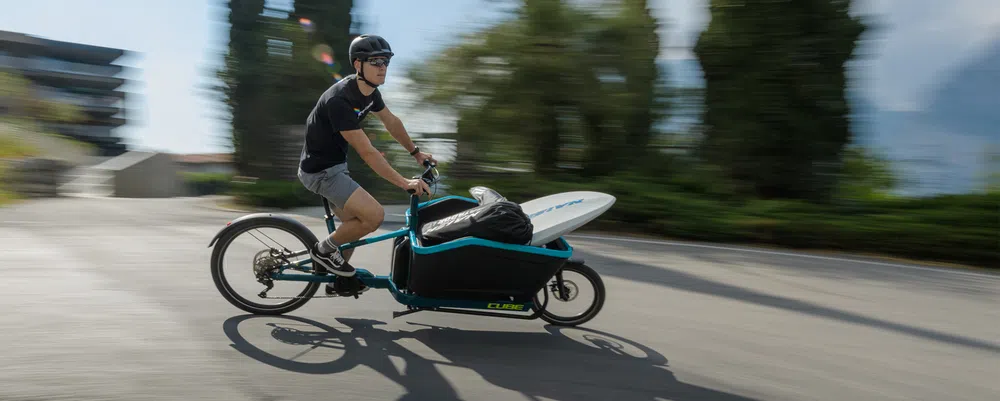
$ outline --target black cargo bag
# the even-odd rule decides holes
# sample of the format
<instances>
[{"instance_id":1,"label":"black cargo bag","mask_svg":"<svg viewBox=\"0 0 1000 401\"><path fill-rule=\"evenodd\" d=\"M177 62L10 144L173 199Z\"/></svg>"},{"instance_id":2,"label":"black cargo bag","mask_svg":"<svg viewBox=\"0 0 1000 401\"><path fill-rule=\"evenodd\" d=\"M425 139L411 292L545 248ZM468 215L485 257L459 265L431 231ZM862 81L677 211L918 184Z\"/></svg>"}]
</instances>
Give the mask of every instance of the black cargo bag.
<instances>
[{"instance_id":1,"label":"black cargo bag","mask_svg":"<svg viewBox=\"0 0 1000 401\"><path fill-rule=\"evenodd\" d=\"M529 217L525 214L517 203L503 200L488 203L424 224L421 228L421 238L425 246L430 246L450 241L464 237L473 237L505 243L524 245L530 244L533 233L533 226Z\"/></svg>"}]
</instances>

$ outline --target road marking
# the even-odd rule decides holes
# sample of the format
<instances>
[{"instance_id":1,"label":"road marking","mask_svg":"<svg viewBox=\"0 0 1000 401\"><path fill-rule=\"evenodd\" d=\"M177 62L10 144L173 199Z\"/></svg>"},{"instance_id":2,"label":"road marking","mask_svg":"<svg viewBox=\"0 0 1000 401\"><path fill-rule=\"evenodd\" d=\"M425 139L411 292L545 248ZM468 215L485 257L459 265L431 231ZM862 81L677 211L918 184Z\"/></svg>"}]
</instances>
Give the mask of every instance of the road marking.
<instances>
[{"instance_id":1,"label":"road marking","mask_svg":"<svg viewBox=\"0 0 1000 401\"><path fill-rule=\"evenodd\" d=\"M711 245L697 244L660 240L650 240L573 234L566 237L571 238L576 238L639 243L659 245L677 246L712 249L755 253L773 255L790 256L835 261L841 261L907 269L923 270L942 273L947 273L982 278L1000 279L1000 276L994 274L969 272L939 268L871 261L855 259L813 255L796 253L763 250Z\"/></svg>"}]
</instances>

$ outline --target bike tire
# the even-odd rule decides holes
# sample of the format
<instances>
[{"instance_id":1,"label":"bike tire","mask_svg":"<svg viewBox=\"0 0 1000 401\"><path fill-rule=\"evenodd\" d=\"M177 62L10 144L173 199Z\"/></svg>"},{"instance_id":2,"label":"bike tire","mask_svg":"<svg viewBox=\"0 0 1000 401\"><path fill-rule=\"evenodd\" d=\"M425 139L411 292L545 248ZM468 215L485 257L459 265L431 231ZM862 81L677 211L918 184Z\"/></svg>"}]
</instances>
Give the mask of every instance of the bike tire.
<instances>
[{"instance_id":1,"label":"bike tire","mask_svg":"<svg viewBox=\"0 0 1000 401\"><path fill-rule=\"evenodd\" d=\"M547 310L543 310L540 318L549 323L558 326L564 326L571 327L580 325L590 321L602 310L606 295L606 290L603 281L598 273L588 266L581 263L568 263L560 270L577 272L585 277L591 284L595 291L595 298L588 309L583 313L577 316L571 317L564 317L555 315ZM536 312L540 308L537 295L536 294L533 308ZM549 291L547 285L541 291ZM553 302L556 299L550 299L549 302Z\"/></svg>"},{"instance_id":2,"label":"bike tire","mask_svg":"<svg viewBox=\"0 0 1000 401\"><path fill-rule=\"evenodd\" d=\"M221 236L213 249L211 260L211 273L216 287L224 298L232 305L246 312L259 315L282 315L293 311L305 305L315 294L320 287L320 282L309 282L305 288L297 297L301 298L292 299L287 302L274 305L264 305L255 303L236 294L225 278L222 268L222 259L231 241L240 234L254 229L267 227L281 229L290 233L300 240L304 246L315 243L317 239L313 233L303 227L279 218L263 216L252 219L253 221L240 229L228 232Z\"/></svg>"}]
</instances>

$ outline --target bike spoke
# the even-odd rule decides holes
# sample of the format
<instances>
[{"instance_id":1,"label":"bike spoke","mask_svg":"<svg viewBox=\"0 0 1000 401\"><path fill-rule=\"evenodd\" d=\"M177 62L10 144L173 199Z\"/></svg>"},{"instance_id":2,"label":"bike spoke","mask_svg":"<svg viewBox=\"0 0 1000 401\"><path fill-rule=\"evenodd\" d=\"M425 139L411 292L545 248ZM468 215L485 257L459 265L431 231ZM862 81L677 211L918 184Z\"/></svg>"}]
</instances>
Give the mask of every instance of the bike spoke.
<instances>
[{"instance_id":1,"label":"bike spoke","mask_svg":"<svg viewBox=\"0 0 1000 401\"><path fill-rule=\"evenodd\" d=\"M266 237L272 241L276 244L283 250L288 253L292 253L289 249L284 246L277 241L262 232L258 231L259 232Z\"/></svg>"},{"instance_id":2,"label":"bike spoke","mask_svg":"<svg viewBox=\"0 0 1000 401\"><path fill-rule=\"evenodd\" d=\"M253 229L273 242L284 251L290 253L294 253L291 251L280 243L257 229ZM272 247L252 233L252 232L248 231L246 232L259 242L270 249Z\"/></svg>"}]
</instances>

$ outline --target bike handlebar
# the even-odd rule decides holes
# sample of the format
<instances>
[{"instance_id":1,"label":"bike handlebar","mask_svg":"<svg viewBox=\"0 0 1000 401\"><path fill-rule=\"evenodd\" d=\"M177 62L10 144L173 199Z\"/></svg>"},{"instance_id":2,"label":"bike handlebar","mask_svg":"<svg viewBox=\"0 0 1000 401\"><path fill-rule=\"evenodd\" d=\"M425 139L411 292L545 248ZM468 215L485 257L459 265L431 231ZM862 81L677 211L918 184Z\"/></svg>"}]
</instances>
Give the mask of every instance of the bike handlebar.
<instances>
[{"instance_id":1,"label":"bike handlebar","mask_svg":"<svg viewBox=\"0 0 1000 401\"><path fill-rule=\"evenodd\" d=\"M431 171L432 171L436 168L436 164L433 163L429 160L424 160L423 164L427 167L422 174L418 177L413 178L419 178L425 181L428 185L432 185L436 181L433 175L429 175ZM411 195L416 193L416 191L412 189L405 190Z\"/></svg>"}]
</instances>

